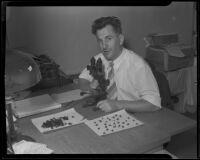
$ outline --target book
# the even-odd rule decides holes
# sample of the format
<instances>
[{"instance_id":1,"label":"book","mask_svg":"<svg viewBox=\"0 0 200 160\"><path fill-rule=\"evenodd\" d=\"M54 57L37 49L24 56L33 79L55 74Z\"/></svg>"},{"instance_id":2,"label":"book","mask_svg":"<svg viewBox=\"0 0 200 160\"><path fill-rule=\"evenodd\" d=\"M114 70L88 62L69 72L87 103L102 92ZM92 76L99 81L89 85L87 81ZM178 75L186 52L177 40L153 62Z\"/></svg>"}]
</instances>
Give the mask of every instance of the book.
<instances>
[{"instance_id":1,"label":"book","mask_svg":"<svg viewBox=\"0 0 200 160\"><path fill-rule=\"evenodd\" d=\"M61 104L57 102L54 101L48 94L44 94L44 95L37 96L29 98L22 100L17 101L15 102L15 106L14 113L16 117L20 118L36 114L40 113L54 109L61 107Z\"/></svg>"}]
</instances>

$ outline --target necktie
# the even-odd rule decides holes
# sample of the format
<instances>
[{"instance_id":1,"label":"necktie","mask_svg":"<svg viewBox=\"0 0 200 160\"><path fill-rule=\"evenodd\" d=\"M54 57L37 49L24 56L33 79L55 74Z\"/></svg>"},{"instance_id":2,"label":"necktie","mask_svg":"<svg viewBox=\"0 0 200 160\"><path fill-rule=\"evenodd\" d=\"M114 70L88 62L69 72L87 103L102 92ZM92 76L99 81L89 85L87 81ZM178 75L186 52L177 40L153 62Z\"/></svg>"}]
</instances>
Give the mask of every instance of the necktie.
<instances>
[{"instance_id":1,"label":"necktie","mask_svg":"<svg viewBox=\"0 0 200 160\"><path fill-rule=\"evenodd\" d=\"M116 83L114 81L114 71L113 64L114 66L113 62L110 62L109 66L108 79L110 80L110 84L107 89L107 94L108 92L107 98L112 99L116 99L117 97L116 93L117 93Z\"/></svg>"},{"instance_id":2,"label":"necktie","mask_svg":"<svg viewBox=\"0 0 200 160\"><path fill-rule=\"evenodd\" d=\"M109 64L108 71L109 69L108 74L108 78L109 80L113 80L114 74L114 70L113 66L114 66L113 62L110 62Z\"/></svg>"}]
</instances>

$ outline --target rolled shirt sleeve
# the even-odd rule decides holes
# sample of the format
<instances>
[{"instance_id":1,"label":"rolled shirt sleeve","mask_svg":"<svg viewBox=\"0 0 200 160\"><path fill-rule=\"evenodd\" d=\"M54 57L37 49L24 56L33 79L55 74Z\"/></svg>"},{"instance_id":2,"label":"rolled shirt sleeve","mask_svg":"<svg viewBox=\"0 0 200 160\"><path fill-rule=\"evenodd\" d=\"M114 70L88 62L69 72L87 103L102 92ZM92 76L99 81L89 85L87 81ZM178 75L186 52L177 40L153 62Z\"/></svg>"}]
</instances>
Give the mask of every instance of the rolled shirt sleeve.
<instances>
[{"instance_id":1,"label":"rolled shirt sleeve","mask_svg":"<svg viewBox=\"0 0 200 160\"><path fill-rule=\"evenodd\" d=\"M160 108L161 108L161 100L158 85L156 80L149 66L145 63L142 64L135 72L134 77L132 76L134 78L133 81L135 84L134 84L136 87L139 93L140 98L141 98L151 103Z\"/></svg>"},{"instance_id":2,"label":"rolled shirt sleeve","mask_svg":"<svg viewBox=\"0 0 200 160\"><path fill-rule=\"evenodd\" d=\"M88 68L86 68L80 73L79 78L85 79L91 82L92 82L93 78L89 73L90 72L86 69Z\"/></svg>"}]
</instances>

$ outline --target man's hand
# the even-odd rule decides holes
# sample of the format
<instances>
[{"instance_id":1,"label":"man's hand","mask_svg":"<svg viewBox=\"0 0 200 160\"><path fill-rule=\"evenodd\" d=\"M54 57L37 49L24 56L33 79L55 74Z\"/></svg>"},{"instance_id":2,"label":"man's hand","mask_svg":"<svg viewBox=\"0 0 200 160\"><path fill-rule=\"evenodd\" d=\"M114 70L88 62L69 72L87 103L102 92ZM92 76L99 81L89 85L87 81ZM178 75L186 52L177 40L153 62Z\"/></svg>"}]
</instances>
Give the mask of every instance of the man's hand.
<instances>
[{"instance_id":1,"label":"man's hand","mask_svg":"<svg viewBox=\"0 0 200 160\"><path fill-rule=\"evenodd\" d=\"M108 100L103 100L99 102L98 102L96 107L100 109L105 112L110 112L120 109L117 104L117 101L115 100L106 99Z\"/></svg>"},{"instance_id":2,"label":"man's hand","mask_svg":"<svg viewBox=\"0 0 200 160\"><path fill-rule=\"evenodd\" d=\"M92 89L96 89L99 84L97 80L94 79L90 84L90 86Z\"/></svg>"},{"instance_id":3,"label":"man's hand","mask_svg":"<svg viewBox=\"0 0 200 160\"><path fill-rule=\"evenodd\" d=\"M95 90L98 85L98 81L96 80L94 80L91 82L85 79L80 78L78 81L79 87L82 91L82 94L96 95L97 93L97 91Z\"/></svg>"},{"instance_id":4,"label":"man's hand","mask_svg":"<svg viewBox=\"0 0 200 160\"><path fill-rule=\"evenodd\" d=\"M99 84L98 81L94 79L90 84L90 88L91 88L89 91L90 94L93 95L97 95L98 94L96 90L95 90Z\"/></svg>"}]
</instances>

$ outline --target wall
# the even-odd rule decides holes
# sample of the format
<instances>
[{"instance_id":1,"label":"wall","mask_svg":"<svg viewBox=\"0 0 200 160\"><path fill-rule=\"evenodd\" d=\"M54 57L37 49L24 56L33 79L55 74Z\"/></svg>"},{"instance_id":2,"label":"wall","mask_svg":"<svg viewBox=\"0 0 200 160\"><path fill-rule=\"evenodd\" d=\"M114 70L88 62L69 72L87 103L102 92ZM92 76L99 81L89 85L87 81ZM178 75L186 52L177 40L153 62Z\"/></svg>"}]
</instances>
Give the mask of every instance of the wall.
<instances>
[{"instance_id":1,"label":"wall","mask_svg":"<svg viewBox=\"0 0 200 160\"><path fill-rule=\"evenodd\" d=\"M66 74L71 74L80 72L89 61L90 57L100 52L95 38L91 33L91 25L94 20L102 16L108 16L110 15L117 16L121 19L123 26L123 31L126 37L126 46L144 57L145 53L145 43L143 39L148 33L163 32L175 32L179 33L180 39L183 42L190 44L192 40L192 12L193 2L174 2L167 6L158 7L150 6L136 7L132 6L126 7L121 6L115 7L105 7L95 6L91 7L87 6L82 6L42 7L11 7L8 20L7 21L7 30L9 47L14 48L19 47L23 47L36 54L47 54L57 62Z\"/></svg>"}]
</instances>

